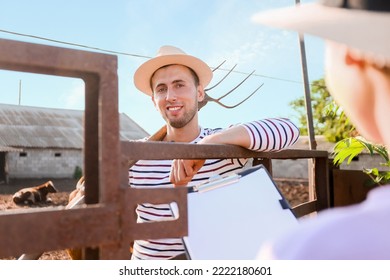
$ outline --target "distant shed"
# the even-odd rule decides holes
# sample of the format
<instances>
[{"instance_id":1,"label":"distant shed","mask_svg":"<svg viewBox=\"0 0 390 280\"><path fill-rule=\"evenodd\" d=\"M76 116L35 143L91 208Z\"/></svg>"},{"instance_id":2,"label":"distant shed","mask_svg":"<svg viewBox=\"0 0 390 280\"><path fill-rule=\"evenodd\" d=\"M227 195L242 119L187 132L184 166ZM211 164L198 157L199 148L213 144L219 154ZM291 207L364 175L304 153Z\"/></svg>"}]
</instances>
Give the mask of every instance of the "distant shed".
<instances>
[{"instance_id":1,"label":"distant shed","mask_svg":"<svg viewBox=\"0 0 390 280\"><path fill-rule=\"evenodd\" d=\"M83 119L84 111L80 110L73 110L22 106L16 105L0 104L0 182L15 178L71 178L77 167L83 168ZM120 136L121 140L131 140L143 138L149 135L147 132L124 113L120 113Z\"/></svg>"}]
</instances>

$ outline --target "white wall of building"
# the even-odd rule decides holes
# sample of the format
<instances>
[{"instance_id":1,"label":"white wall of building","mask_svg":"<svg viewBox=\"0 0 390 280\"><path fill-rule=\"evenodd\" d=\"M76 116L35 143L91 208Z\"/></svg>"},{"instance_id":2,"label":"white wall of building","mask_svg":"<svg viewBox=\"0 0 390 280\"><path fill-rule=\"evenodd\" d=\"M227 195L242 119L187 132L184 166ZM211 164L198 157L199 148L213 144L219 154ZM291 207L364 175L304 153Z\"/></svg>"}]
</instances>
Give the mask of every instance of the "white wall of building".
<instances>
[{"instance_id":1,"label":"white wall of building","mask_svg":"<svg viewBox=\"0 0 390 280\"><path fill-rule=\"evenodd\" d=\"M81 150L73 149L45 149L24 149L24 152L19 153L17 152L10 152L7 157L8 173L9 178L72 178L77 166L83 168L83 155Z\"/></svg>"}]
</instances>

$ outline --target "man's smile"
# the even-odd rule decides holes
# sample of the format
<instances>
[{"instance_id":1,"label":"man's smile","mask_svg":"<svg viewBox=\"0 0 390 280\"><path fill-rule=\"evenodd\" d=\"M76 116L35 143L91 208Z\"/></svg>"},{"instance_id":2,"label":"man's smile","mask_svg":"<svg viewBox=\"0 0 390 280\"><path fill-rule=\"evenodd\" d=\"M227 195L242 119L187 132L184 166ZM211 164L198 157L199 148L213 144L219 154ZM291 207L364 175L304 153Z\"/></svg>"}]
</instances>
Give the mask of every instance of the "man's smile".
<instances>
[{"instance_id":1,"label":"man's smile","mask_svg":"<svg viewBox=\"0 0 390 280\"><path fill-rule=\"evenodd\" d=\"M169 106L168 105L167 110L173 112L178 111L183 107L181 106Z\"/></svg>"}]
</instances>

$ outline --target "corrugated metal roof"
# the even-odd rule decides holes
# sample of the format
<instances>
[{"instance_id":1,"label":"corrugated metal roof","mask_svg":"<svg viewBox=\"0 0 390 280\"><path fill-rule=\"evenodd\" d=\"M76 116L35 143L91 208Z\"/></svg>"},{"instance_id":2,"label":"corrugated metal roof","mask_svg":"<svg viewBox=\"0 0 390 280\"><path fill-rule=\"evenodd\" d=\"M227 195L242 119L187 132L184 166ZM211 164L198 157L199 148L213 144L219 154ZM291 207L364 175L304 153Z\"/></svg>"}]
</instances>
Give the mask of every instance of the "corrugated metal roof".
<instances>
[{"instance_id":1,"label":"corrugated metal roof","mask_svg":"<svg viewBox=\"0 0 390 280\"><path fill-rule=\"evenodd\" d=\"M24 150L19 148L6 147L0 146L0 152L21 152Z\"/></svg>"},{"instance_id":2,"label":"corrugated metal roof","mask_svg":"<svg viewBox=\"0 0 390 280\"><path fill-rule=\"evenodd\" d=\"M120 115L120 136L121 140L134 140L143 138L150 135L144 130L144 129L135 122L127 115L123 113L121 114Z\"/></svg>"},{"instance_id":3,"label":"corrugated metal roof","mask_svg":"<svg viewBox=\"0 0 390 280\"><path fill-rule=\"evenodd\" d=\"M31 148L70 148L81 149L83 146L83 117L84 111L80 110L73 110L35 107L0 104L0 147ZM130 140L144 138L149 134L123 112L120 116L120 125L121 129L120 134L121 140Z\"/></svg>"}]
</instances>

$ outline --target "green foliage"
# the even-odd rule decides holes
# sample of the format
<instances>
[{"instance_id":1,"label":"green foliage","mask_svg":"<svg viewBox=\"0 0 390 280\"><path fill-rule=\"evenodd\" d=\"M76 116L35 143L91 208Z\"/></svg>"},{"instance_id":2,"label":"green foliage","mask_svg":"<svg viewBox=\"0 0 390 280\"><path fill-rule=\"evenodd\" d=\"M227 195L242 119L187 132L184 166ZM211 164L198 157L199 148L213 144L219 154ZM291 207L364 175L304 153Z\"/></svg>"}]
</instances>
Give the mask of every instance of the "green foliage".
<instances>
[{"instance_id":1,"label":"green foliage","mask_svg":"<svg viewBox=\"0 0 390 280\"><path fill-rule=\"evenodd\" d=\"M314 131L316 135L324 135L329 142L337 142L355 134L355 129L343 112L343 110L335 103L326 86L324 79L313 81L311 88L311 97ZM307 115L304 96L290 102L290 106L298 113L298 118L300 126L300 131L302 135L308 135L307 124Z\"/></svg>"},{"instance_id":2,"label":"green foliage","mask_svg":"<svg viewBox=\"0 0 390 280\"><path fill-rule=\"evenodd\" d=\"M320 79L312 82L311 95L314 131L316 135L324 135L328 141L336 143L333 150L334 164L339 165L346 160L349 165L353 158L367 150L372 155L379 154L384 161L381 165L386 167L387 171L381 171L377 168L364 168L362 171L369 175L373 182L380 185L390 183L390 163L388 151L384 146L370 143L358 135L356 130L342 110L335 102L327 89L324 79ZM298 112L301 134L308 135L307 126L307 114L305 106L305 99L302 97L291 102L290 105Z\"/></svg>"},{"instance_id":3,"label":"green foliage","mask_svg":"<svg viewBox=\"0 0 390 280\"><path fill-rule=\"evenodd\" d=\"M387 167L388 171L379 171L378 168L369 168L371 169L364 168L362 171L369 175L372 180L376 183L380 185L386 184L390 182L390 162L389 155L387 149L383 146L370 143L361 137L351 137L342 140L337 143L334 148L333 153L334 158L333 161L335 165L339 165L347 159L347 164L350 164L351 160L358 155L364 151L368 151L370 155L379 154L384 161L381 165Z\"/></svg>"},{"instance_id":4,"label":"green foliage","mask_svg":"<svg viewBox=\"0 0 390 280\"><path fill-rule=\"evenodd\" d=\"M348 157L347 165L348 163L349 165L353 158L354 158L362 152L365 148L364 142L363 142L356 138L348 138L340 141L334 146L333 153L333 161L335 165L339 165L345 161Z\"/></svg>"},{"instance_id":5,"label":"green foliage","mask_svg":"<svg viewBox=\"0 0 390 280\"><path fill-rule=\"evenodd\" d=\"M78 180L79 179L82 177L82 168L78 166L76 166L73 174L73 178Z\"/></svg>"}]
</instances>

